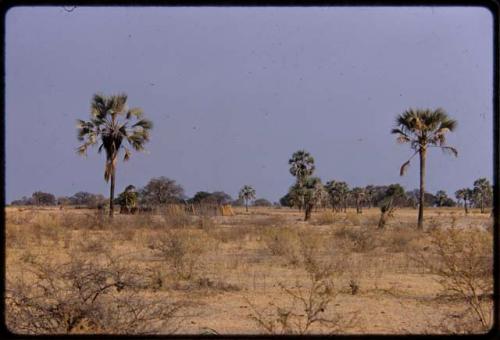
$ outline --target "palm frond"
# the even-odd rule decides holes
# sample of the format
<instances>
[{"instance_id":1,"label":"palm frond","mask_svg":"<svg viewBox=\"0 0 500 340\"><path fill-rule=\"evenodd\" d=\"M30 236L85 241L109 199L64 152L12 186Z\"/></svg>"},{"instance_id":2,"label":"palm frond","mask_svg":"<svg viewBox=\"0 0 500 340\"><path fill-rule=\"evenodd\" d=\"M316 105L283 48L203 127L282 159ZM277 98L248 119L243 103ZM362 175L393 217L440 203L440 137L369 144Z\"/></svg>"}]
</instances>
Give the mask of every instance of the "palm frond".
<instances>
[{"instance_id":1,"label":"palm frond","mask_svg":"<svg viewBox=\"0 0 500 340\"><path fill-rule=\"evenodd\" d=\"M404 176L404 175L406 172L410 164L410 160L407 161L401 166L400 171L400 176Z\"/></svg>"},{"instance_id":2,"label":"palm frond","mask_svg":"<svg viewBox=\"0 0 500 340\"><path fill-rule=\"evenodd\" d=\"M134 116L139 119L140 118L141 118L143 114L143 110L140 108L133 108L129 110L128 110L126 114L126 118L129 119L133 116Z\"/></svg>"},{"instance_id":3,"label":"palm frond","mask_svg":"<svg viewBox=\"0 0 500 340\"><path fill-rule=\"evenodd\" d=\"M458 152L456 148L449 146L440 146L440 147L443 151L443 152L452 154L453 155L456 157L458 157Z\"/></svg>"}]
</instances>

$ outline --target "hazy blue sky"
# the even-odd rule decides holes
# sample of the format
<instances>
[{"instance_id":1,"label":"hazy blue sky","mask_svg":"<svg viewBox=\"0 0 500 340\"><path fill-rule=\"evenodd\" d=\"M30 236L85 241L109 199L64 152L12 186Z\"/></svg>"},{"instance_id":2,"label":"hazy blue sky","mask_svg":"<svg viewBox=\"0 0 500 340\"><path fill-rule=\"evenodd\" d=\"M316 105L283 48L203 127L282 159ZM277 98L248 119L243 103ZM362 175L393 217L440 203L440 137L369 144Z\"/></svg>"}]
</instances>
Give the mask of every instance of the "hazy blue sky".
<instances>
[{"instance_id":1,"label":"hazy blue sky","mask_svg":"<svg viewBox=\"0 0 500 340\"><path fill-rule=\"evenodd\" d=\"M178 181L190 197L197 191L223 190L235 197L243 184L253 185L259 196L278 201L295 179L288 173L288 159L297 149L306 149L315 157L318 175L324 181L334 179L346 181L353 186L399 182L409 190L418 186L418 161L413 162L406 177L399 177L399 167L412 154L408 145L397 145L390 132L396 115L410 107L427 108L442 107L460 123L457 131L449 136L449 144L458 148L460 155L456 159L434 149L428 159L428 191L447 190L449 194L483 176L492 179L492 16L487 10L479 7L405 8L348 7L340 8L77 8L69 13L58 7L34 8L16 7L6 14L6 201L40 190L60 195L70 195L81 190L108 195L108 186L103 180L104 156L92 149L86 159L77 155L76 118L88 119L91 96L96 92L107 94L127 92L130 106L140 106L155 124L146 153L134 154L128 163L119 162L117 176L117 191L121 192L126 185L144 186L151 177L166 176Z\"/></svg>"}]
</instances>

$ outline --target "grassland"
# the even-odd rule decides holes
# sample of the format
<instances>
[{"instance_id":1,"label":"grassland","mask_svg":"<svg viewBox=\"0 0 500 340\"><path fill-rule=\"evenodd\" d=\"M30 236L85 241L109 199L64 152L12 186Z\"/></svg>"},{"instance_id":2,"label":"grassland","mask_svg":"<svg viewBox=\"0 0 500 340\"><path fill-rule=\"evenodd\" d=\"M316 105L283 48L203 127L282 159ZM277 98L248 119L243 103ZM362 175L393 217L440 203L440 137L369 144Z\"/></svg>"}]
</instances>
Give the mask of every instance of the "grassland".
<instances>
[{"instance_id":1,"label":"grassland","mask_svg":"<svg viewBox=\"0 0 500 340\"><path fill-rule=\"evenodd\" d=\"M118 215L111 221L94 210L6 207L6 244L7 326L16 333L117 333L258 334L279 333L392 334L479 333L487 331L491 325L492 263L492 218L473 210L467 215L459 208L431 208L426 211L426 231L416 231L416 209L398 209L384 230L376 230L379 209L365 209L361 215L352 211L334 214L327 210L315 211L310 222L303 222L303 214L297 210L269 208L234 208L235 216L192 216L181 211L163 210L153 214Z\"/></svg>"}]
</instances>

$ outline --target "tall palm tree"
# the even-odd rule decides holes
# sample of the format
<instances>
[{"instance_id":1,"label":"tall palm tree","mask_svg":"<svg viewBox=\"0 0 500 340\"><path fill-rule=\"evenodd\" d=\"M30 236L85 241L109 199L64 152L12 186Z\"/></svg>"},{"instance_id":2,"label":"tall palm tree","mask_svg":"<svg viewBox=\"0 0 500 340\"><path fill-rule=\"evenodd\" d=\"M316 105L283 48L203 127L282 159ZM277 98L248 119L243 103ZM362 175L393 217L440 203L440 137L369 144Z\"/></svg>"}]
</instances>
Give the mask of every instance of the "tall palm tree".
<instances>
[{"instance_id":1,"label":"tall palm tree","mask_svg":"<svg viewBox=\"0 0 500 340\"><path fill-rule=\"evenodd\" d=\"M489 201L491 197L492 193L492 191L490 183L486 178L480 178L473 182L474 187L473 191L474 197L475 200L479 202L480 209L481 213L484 213L484 209L485 201Z\"/></svg>"},{"instance_id":2,"label":"tall palm tree","mask_svg":"<svg viewBox=\"0 0 500 340\"><path fill-rule=\"evenodd\" d=\"M409 109L402 114L397 116L396 121L396 128L392 129L391 133L397 135L397 141L400 143L409 143L414 153L401 167L399 175L403 176L410 163L411 159L417 154L419 154L420 162L420 177L419 200L418 229L423 230L423 224L424 197L425 189L425 173L427 150L431 147L437 147L444 151L452 154L458 157L458 153L455 148L446 145L446 133L454 131L457 125L456 120L451 119L443 109L439 108L435 110L419 110Z\"/></svg>"},{"instance_id":3,"label":"tall palm tree","mask_svg":"<svg viewBox=\"0 0 500 340\"><path fill-rule=\"evenodd\" d=\"M239 194L239 198L244 200L245 202L246 210L248 213L248 201L255 199L256 195L256 193L254 189L252 187L248 185L244 185L240 191Z\"/></svg>"},{"instance_id":4,"label":"tall palm tree","mask_svg":"<svg viewBox=\"0 0 500 340\"><path fill-rule=\"evenodd\" d=\"M460 189L455 192L455 196L457 199L458 200L463 200L464 202L464 206L465 214L468 214L468 201L469 203L473 196L473 191L469 188L464 188Z\"/></svg>"},{"instance_id":5,"label":"tall palm tree","mask_svg":"<svg viewBox=\"0 0 500 340\"><path fill-rule=\"evenodd\" d=\"M315 169L314 159L307 151L303 150L299 150L293 153L291 160L289 158L290 172L293 176L297 178L297 182L299 190L297 191L301 192L300 188L302 188L306 179L312 175ZM298 206L303 207L304 205L304 198L302 194L300 198L301 204Z\"/></svg>"},{"instance_id":6,"label":"tall palm tree","mask_svg":"<svg viewBox=\"0 0 500 340\"><path fill-rule=\"evenodd\" d=\"M124 156L123 160L126 161L131 157L131 150L124 144L125 140L131 148L137 151L144 150L144 145L149 139L149 132L152 128L152 122L146 119L142 118L143 113L141 108L128 108L126 94L107 96L100 94L95 94L92 99L91 104L91 117L90 121L78 120L78 138L83 144L76 149L79 154L84 155L89 147L99 143L98 154L104 149L106 156L104 178L106 182L111 181L110 185L109 214L112 218L114 210L114 196L116 165L120 150L124 150Z\"/></svg>"}]
</instances>

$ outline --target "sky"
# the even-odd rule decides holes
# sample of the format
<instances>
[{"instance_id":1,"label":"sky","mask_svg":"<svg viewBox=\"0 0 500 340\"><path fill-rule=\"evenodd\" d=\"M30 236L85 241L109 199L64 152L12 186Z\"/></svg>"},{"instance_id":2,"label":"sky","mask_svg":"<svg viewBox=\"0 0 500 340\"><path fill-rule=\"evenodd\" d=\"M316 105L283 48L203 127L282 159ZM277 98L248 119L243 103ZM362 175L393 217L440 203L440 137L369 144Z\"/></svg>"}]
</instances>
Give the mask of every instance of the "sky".
<instances>
[{"instance_id":1,"label":"sky","mask_svg":"<svg viewBox=\"0 0 500 340\"><path fill-rule=\"evenodd\" d=\"M390 131L394 126L395 117L409 108L442 108L459 123L457 130L448 136L448 144L458 148L459 158L454 158L436 149L429 153L427 164L427 191L446 190L451 197L457 189L469 186L479 177L493 178L493 45L491 12L481 7L167 7L78 7L71 11L58 7L14 7L6 15L5 77L5 190L7 202L40 190L60 196L85 191L109 195L109 186L104 180L104 155L91 148L87 157L77 156L76 119L89 119L91 97L98 92L108 95L126 92L130 107L141 107L154 125L146 152L134 154L128 162L118 162L116 191L121 192L129 183L142 188L152 177L167 176L182 185L188 197L199 191L224 191L235 197L243 184L253 185L258 196L277 202L295 181L289 172L288 160L296 150L305 149L316 159L316 174L325 182L333 179L346 181L351 186L400 183L408 190L418 187L418 160L413 161L405 177L399 177L399 168L412 154L408 145L397 144Z\"/></svg>"}]
</instances>

